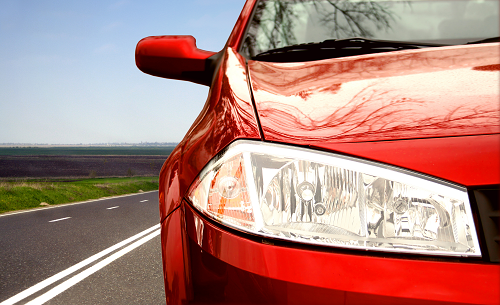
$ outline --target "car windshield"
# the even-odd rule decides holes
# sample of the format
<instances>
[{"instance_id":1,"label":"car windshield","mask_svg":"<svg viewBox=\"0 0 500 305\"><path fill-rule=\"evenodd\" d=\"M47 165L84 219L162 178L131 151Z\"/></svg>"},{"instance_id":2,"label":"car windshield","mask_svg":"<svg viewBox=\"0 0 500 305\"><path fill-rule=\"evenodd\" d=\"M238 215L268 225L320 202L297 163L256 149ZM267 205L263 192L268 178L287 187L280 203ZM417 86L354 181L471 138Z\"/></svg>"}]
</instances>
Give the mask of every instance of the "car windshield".
<instances>
[{"instance_id":1,"label":"car windshield","mask_svg":"<svg viewBox=\"0 0 500 305\"><path fill-rule=\"evenodd\" d=\"M265 56L278 57L284 54L279 55L270 51L286 48L287 52L300 51L302 58L304 49L310 53L312 48L304 48L304 44L329 42L330 48L332 40L343 40L341 56L346 55L346 48L357 49L349 44L356 42L358 46L361 39L345 41L349 38L364 38L360 42L374 41L387 43L387 41L420 43L424 47L440 45L454 45L480 41L486 39L485 42L493 40L499 36L499 0L450 0L442 1L438 0L426 1L417 0L407 1L382 1L330 0L323 1L299 0L259 0L256 6L240 53L250 58L262 57L258 59L266 60ZM373 53L365 47L363 51L357 51L352 54ZM323 57L337 57L339 55L331 54ZM288 46L302 46L296 50Z\"/></svg>"}]
</instances>

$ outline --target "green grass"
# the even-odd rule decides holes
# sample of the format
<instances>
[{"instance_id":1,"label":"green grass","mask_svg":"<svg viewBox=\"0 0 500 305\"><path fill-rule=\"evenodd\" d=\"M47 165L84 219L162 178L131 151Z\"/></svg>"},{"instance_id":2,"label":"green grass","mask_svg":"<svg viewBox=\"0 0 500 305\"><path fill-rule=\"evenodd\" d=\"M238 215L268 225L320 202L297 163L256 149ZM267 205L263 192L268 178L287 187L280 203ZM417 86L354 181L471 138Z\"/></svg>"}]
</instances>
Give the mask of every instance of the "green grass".
<instances>
[{"instance_id":1,"label":"green grass","mask_svg":"<svg viewBox=\"0 0 500 305\"><path fill-rule=\"evenodd\" d=\"M15 156L38 155L161 155L168 156L176 146L160 146L156 147L142 146L109 147L0 147L0 156Z\"/></svg>"},{"instance_id":2,"label":"green grass","mask_svg":"<svg viewBox=\"0 0 500 305\"><path fill-rule=\"evenodd\" d=\"M27 209L40 207L40 203L44 202L52 205L96 199L104 197L135 193L142 191L158 190L158 177L134 177L132 178L116 178L86 179L72 182L50 181L6 181L0 182L0 213L4 213L10 211Z\"/></svg>"}]
</instances>

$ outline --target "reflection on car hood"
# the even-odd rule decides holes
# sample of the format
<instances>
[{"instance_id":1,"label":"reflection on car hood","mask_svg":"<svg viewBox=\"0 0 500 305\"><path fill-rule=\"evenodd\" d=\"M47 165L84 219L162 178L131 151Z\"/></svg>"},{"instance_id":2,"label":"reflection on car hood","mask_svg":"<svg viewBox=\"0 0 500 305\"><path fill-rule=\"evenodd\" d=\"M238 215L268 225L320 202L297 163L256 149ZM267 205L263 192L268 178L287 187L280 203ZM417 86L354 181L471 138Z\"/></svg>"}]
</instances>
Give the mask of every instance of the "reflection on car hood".
<instances>
[{"instance_id":1,"label":"reflection on car hood","mask_svg":"<svg viewBox=\"0 0 500 305\"><path fill-rule=\"evenodd\" d=\"M336 143L474 135L500 133L499 84L499 43L478 45L445 47L374 54L299 63L277 63L249 61L249 73L256 105L265 139L300 144L312 144L318 141Z\"/></svg>"}]
</instances>

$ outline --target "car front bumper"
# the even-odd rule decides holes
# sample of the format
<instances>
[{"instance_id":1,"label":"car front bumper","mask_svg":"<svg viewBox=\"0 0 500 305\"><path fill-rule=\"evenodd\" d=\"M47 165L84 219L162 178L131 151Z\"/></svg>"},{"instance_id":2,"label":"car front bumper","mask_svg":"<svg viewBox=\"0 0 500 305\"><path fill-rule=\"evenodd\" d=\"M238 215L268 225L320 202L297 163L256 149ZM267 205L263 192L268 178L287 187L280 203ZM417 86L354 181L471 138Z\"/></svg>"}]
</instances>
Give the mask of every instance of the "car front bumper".
<instances>
[{"instance_id":1,"label":"car front bumper","mask_svg":"<svg viewBox=\"0 0 500 305\"><path fill-rule=\"evenodd\" d=\"M204 304L208 303L235 304L257 303L262 304L500 304L500 265L476 261L472 262L436 260L387 255L342 251L333 248L307 247L284 243L276 244L272 241L227 230L202 216L185 202L162 223L162 246L167 304Z\"/></svg>"}]
</instances>

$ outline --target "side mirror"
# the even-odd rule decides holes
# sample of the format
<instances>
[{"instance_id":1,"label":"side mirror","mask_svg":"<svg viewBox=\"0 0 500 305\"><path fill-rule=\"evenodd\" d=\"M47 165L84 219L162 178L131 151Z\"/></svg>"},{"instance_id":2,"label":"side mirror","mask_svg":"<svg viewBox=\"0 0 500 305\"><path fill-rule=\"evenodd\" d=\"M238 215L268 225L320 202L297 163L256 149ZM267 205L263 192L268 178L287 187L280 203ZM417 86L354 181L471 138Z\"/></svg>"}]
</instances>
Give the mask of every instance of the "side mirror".
<instances>
[{"instance_id":1,"label":"side mirror","mask_svg":"<svg viewBox=\"0 0 500 305\"><path fill-rule=\"evenodd\" d=\"M214 67L218 57L218 53L201 50L197 48L195 38L191 36L154 36L145 38L139 41L136 48L135 57L137 67L143 72L151 75L165 78L190 81L196 83L210 86L214 71Z\"/></svg>"}]
</instances>

